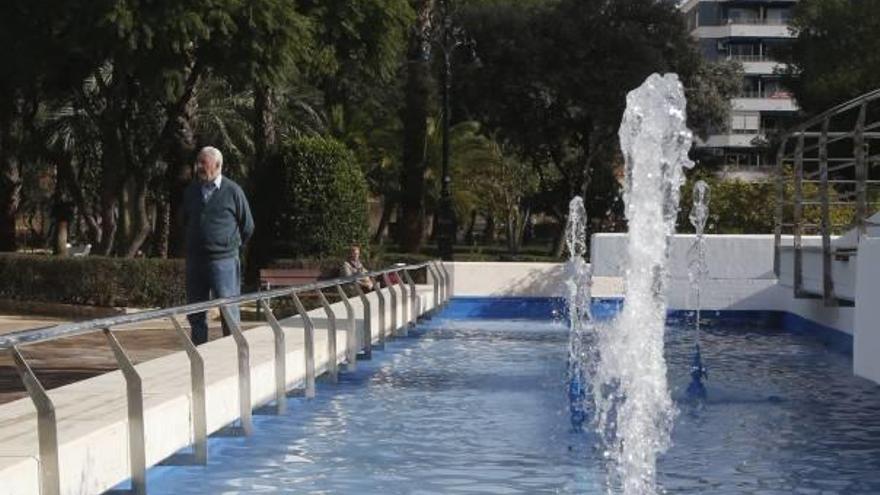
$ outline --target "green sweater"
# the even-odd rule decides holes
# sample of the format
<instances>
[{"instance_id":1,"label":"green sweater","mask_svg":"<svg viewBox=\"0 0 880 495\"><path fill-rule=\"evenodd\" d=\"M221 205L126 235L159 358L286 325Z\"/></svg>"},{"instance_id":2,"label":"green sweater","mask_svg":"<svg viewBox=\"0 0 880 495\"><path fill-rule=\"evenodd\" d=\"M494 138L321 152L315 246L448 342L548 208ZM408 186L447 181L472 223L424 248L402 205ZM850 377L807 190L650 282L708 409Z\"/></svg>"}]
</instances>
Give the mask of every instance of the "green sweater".
<instances>
[{"instance_id":1,"label":"green sweater","mask_svg":"<svg viewBox=\"0 0 880 495\"><path fill-rule=\"evenodd\" d=\"M184 212L186 220L186 236L187 256L215 260L238 256L240 246L250 238L254 229L254 223L248 202L241 187L230 179L222 177L220 188L212 193L207 203L203 203L201 182L195 181L187 187L184 196Z\"/></svg>"}]
</instances>

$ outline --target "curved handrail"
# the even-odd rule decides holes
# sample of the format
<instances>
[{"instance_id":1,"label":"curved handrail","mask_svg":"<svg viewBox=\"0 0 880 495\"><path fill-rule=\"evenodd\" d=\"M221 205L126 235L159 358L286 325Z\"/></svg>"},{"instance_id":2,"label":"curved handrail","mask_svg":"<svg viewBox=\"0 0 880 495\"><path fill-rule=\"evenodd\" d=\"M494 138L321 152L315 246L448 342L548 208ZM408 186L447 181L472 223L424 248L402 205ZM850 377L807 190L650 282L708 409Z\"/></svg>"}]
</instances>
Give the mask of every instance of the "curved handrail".
<instances>
[{"instance_id":1,"label":"curved handrail","mask_svg":"<svg viewBox=\"0 0 880 495\"><path fill-rule=\"evenodd\" d=\"M331 288L335 286L353 283L364 277L375 277L402 270L415 270L428 267L431 262L424 262L419 264L400 266L343 277L319 281L307 284L251 293L167 308L146 310L130 314L94 319L81 322L65 323L57 325L17 331L0 335L0 350L8 349L16 345L42 342L64 337L76 336L107 328L205 311L216 307L284 297L293 294Z\"/></svg>"},{"instance_id":2,"label":"curved handrail","mask_svg":"<svg viewBox=\"0 0 880 495\"><path fill-rule=\"evenodd\" d=\"M838 114L854 109L863 104L874 100L880 98L880 88L863 94L829 109L795 126L783 134L779 140L783 142L789 138L810 128L820 124L826 119Z\"/></svg>"}]
</instances>

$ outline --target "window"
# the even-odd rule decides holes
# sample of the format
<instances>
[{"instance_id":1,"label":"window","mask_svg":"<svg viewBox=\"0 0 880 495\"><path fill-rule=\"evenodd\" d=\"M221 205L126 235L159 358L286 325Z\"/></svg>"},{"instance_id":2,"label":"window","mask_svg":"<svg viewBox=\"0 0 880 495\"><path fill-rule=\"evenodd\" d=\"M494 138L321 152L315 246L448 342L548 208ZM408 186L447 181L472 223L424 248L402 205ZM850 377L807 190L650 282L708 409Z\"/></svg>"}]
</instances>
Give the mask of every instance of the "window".
<instances>
[{"instance_id":1,"label":"window","mask_svg":"<svg viewBox=\"0 0 880 495\"><path fill-rule=\"evenodd\" d=\"M744 113L742 114L733 114L731 117L731 129L734 134L757 134L760 129L760 113Z\"/></svg>"},{"instance_id":2,"label":"window","mask_svg":"<svg viewBox=\"0 0 880 495\"><path fill-rule=\"evenodd\" d=\"M751 24L758 23L760 19L760 13L758 10L738 7L733 7L728 10L728 15L729 23L734 24Z\"/></svg>"},{"instance_id":3,"label":"window","mask_svg":"<svg viewBox=\"0 0 880 495\"><path fill-rule=\"evenodd\" d=\"M767 20L767 24L774 24L781 25L786 24L790 21L791 17L791 8L768 8L766 12Z\"/></svg>"}]
</instances>

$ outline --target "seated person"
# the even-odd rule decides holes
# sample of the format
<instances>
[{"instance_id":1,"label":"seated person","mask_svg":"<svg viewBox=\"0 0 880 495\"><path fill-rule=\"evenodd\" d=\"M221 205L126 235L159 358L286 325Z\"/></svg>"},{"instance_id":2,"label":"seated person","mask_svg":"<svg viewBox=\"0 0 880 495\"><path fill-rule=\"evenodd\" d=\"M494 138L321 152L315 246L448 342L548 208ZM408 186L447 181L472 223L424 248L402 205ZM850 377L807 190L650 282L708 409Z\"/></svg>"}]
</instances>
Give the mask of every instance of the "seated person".
<instances>
[{"instance_id":1,"label":"seated person","mask_svg":"<svg viewBox=\"0 0 880 495\"><path fill-rule=\"evenodd\" d=\"M360 258L360 248L356 245L351 246L348 259L343 263L342 270L342 275L348 277L360 273L366 273L367 271ZM357 282L364 291L371 291L374 287L374 283L369 277L359 278Z\"/></svg>"}]
</instances>

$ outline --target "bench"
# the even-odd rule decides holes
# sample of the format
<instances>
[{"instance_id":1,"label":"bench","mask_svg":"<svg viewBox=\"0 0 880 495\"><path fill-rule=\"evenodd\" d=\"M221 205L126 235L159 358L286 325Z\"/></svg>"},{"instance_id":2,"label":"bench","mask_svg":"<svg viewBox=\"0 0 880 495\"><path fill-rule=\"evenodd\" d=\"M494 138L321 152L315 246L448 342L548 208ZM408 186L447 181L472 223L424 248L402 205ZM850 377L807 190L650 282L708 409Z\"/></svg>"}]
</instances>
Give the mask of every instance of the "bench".
<instances>
[{"instance_id":1,"label":"bench","mask_svg":"<svg viewBox=\"0 0 880 495\"><path fill-rule=\"evenodd\" d=\"M315 282L321 277L321 269L272 268L267 269L260 269L259 274L260 291L267 291L273 289L307 284ZM261 314L261 307L257 303L256 312L258 319Z\"/></svg>"},{"instance_id":2,"label":"bench","mask_svg":"<svg viewBox=\"0 0 880 495\"><path fill-rule=\"evenodd\" d=\"M270 290L273 288L287 287L312 283L320 279L321 273L321 269L302 269L273 268L269 269L260 269L260 286L261 290Z\"/></svg>"}]
</instances>

